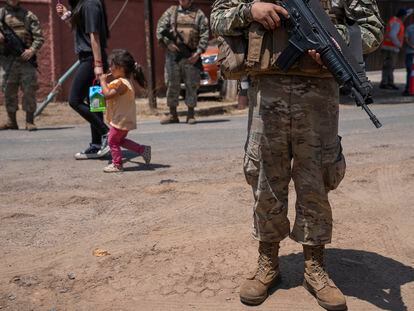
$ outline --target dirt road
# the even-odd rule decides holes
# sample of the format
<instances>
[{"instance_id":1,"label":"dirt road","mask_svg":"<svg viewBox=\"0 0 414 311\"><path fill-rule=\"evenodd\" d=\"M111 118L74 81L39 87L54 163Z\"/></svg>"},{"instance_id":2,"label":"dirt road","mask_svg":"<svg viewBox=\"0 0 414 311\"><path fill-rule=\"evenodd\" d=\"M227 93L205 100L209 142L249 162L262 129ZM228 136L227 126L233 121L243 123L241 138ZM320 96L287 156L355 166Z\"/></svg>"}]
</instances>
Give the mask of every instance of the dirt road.
<instances>
[{"instance_id":1,"label":"dirt road","mask_svg":"<svg viewBox=\"0 0 414 311\"><path fill-rule=\"evenodd\" d=\"M242 176L242 160L246 123L246 116L225 116L205 119L194 127L183 124L162 127L155 121L144 121L131 136L139 141L153 145L153 164L146 167L139 158L127 153L126 171L118 175L105 174L101 171L107 161L75 161L71 155L84 147L88 140L88 128L84 125L53 127L33 133L21 131L0 132L0 310L292 310L321 310L310 295L301 287L303 269L301 247L290 240L282 242L281 257L283 282L262 306L255 308L244 307L238 300L238 286L256 260L256 243L250 236L252 195ZM330 194L334 216L334 239L328 250L328 265L332 277L347 295L349 310L414 310L414 208L414 104L374 106L385 127L377 131L357 108L341 107L341 130L348 167L347 175L339 189ZM290 214L293 221L294 192L291 188ZM101 249L102 258L93 254L96 249Z\"/></svg>"}]
</instances>

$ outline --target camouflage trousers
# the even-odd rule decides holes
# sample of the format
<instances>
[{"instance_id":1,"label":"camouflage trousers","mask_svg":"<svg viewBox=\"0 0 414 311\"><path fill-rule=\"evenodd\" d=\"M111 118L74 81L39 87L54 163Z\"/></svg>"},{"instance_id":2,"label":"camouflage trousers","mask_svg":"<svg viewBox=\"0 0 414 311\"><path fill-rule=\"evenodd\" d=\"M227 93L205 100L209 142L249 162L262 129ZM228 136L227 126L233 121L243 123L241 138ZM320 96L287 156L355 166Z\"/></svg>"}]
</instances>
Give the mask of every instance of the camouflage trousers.
<instances>
[{"instance_id":1,"label":"camouflage trousers","mask_svg":"<svg viewBox=\"0 0 414 311\"><path fill-rule=\"evenodd\" d=\"M253 236L260 241L277 242L288 236L301 244L318 245L330 243L332 232L332 214L327 193L338 186L345 174L345 161L338 132L338 88L335 80L293 76L270 75L254 78L249 93L250 108L249 117L249 128L244 165L244 170L247 182L252 186L255 201L254 206ZM291 232L288 216L288 190L291 179L293 179L296 192L296 218Z\"/></svg>"},{"instance_id":2,"label":"camouflage trousers","mask_svg":"<svg viewBox=\"0 0 414 311\"><path fill-rule=\"evenodd\" d=\"M4 74L3 77L3 89L5 100L6 110L9 112L16 112L18 109L18 93L20 87L23 94L23 110L30 112L34 112L37 106L36 99L36 92L38 88L36 69L30 64L19 59L8 57L3 63Z\"/></svg>"},{"instance_id":3,"label":"camouflage trousers","mask_svg":"<svg viewBox=\"0 0 414 311\"><path fill-rule=\"evenodd\" d=\"M0 55L0 86L4 85L3 84L3 80L4 70L3 68L4 64L3 66L4 60L4 56Z\"/></svg>"},{"instance_id":4,"label":"camouflage trousers","mask_svg":"<svg viewBox=\"0 0 414 311\"><path fill-rule=\"evenodd\" d=\"M170 107L174 107L178 106L179 102L179 97L181 89L181 82L184 82L185 86L185 104L189 107L195 107L197 103L197 93L200 83L200 70L192 64L188 63L187 59L183 59L178 62L174 60L175 56L171 53L167 53L166 59L165 70L165 77L167 88L167 105Z\"/></svg>"}]
</instances>

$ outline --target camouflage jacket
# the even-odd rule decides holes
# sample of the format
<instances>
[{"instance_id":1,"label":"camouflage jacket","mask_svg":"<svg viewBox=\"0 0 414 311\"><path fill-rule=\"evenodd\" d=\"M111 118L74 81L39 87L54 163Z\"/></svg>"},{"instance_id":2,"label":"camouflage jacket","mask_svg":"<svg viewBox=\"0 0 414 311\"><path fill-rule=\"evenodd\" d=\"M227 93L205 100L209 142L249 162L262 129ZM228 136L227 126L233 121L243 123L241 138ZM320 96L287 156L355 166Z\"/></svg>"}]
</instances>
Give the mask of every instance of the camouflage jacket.
<instances>
[{"instance_id":1,"label":"camouflage jacket","mask_svg":"<svg viewBox=\"0 0 414 311\"><path fill-rule=\"evenodd\" d=\"M349 35L347 27L339 22L345 18L357 22L361 29L363 44L363 51L365 55L376 50L380 45L383 39L384 25L380 15L376 0L332 0L332 7L335 14L344 17L338 19L339 24L336 26L346 42L349 42ZM216 35L235 36L243 34L250 24L247 14L249 7L253 1L251 0L216 0L213 5L211 16L211 29Z\"/></svg>"},{"instance_id":2,"label":"camouflage jacket","mask_svg":"<svg viewBox=\"0 0 414 311\"><path fill-rule=\"evenodd\" d=\"M26 44L30 48L37 52L41 48L44 42L44 39L42 31L39 20L36 15L31 12L21 7L14 8L7 5L0 9L0 16L5 15L5 21L16 33ZM4 47L0 43L0 54ZM0 22L0 28L1 26L1 20ZM2 12L5 10L5 13Z\"/></svg>"},{"instance_id":3,"label":"camouflage jacket","mask_svg":"<svg viewBox=\"0 0 414 311\"><path fill-rule=\"evenodd\" d=\"M209 25L208 20L203 11L192 6L188 9L184 10L181 6L171 6L168 10L163 13L158 22L157 29L156 33L158 41L163 43L167 46L171 41L160 34L165 30L173 28L174 10L179 14L188 14L195 11L197 11L195 21L199 34L199 39L197 47L197 52L201 54L207 49L209 37Z\"/></svg>"}]
</instances>

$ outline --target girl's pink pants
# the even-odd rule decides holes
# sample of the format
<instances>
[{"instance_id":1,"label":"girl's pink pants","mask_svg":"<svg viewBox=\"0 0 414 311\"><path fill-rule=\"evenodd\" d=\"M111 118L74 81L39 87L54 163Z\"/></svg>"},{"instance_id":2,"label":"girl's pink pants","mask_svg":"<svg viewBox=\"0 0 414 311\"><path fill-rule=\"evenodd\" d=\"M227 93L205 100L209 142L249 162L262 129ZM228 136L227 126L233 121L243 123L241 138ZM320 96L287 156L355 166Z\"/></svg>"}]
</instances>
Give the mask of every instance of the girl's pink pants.
<instances>
[{"instance_id":1,"label":"girl's pink pants","mask_svg":"<svg viewBox=\"0 0 414 311\"><path fill-rule=\"evenodd\" d=\"M137 153L138 154L142 154L144 151L144 146L126 138L129 131L123 130L118 129L111 126L109 131L108 142L111 152L112 158L112 162L115 166L120 167L122 166L122 154L121 147Z\"/></svg>"}]
</instances>

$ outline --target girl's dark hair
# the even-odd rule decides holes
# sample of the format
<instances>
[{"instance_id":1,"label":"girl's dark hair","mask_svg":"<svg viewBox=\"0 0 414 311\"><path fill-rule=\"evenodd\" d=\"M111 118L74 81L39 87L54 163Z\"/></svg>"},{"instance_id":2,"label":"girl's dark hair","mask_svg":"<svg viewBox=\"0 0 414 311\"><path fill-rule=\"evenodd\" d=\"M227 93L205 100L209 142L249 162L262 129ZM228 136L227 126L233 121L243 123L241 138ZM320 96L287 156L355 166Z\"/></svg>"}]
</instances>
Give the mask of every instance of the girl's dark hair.
<instances>
[{"instance_id":1,"label":"girl's dark hair","mask_svg":"<svg viewBox=\"0 0 414 311\"><path fill-rule=\"evenodd\" d=\"M117 49L112 51L111 55L109 56L109 60L110 64L114 64L116 66L123 68L128 79L132 76L137 82L140 86L145 88L147 86L147 82L141 66L137 63L135 61L132 55L128 51L121 49Z\"/></svg>"},{"instance_id":2,"label":"girl's dark hair","mask_svg":"<svg viewBox=\"0 0 414 311\"><path fill-rule=\"evenodd\" d=\"M396 16L401 18L406 16L407 14L407 10L404 8L400 8L402 9L399 9L396 15Z\"/></svg>"},{"instance_id":3,"label":"girl's dark hair","mask_svg":"<svg viewBox=\"0 0 414 311\"><path fill-rule=\"evenodd\" d=\"M69 0L69 4L72 12L72 16L71 21L72 29L76 29L77 27L81 27L83 22L82 19L82 10L83 4L85 0ZM104 22L105 26L105 30L107 37L108 39L110 31L108 26L107 15L106 7L105 2L104 0L99 0L102 6Z\"/></svg>"}]
</instances>

